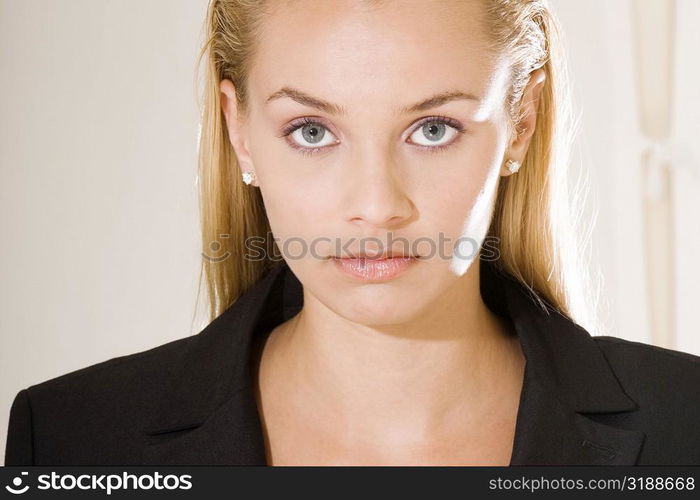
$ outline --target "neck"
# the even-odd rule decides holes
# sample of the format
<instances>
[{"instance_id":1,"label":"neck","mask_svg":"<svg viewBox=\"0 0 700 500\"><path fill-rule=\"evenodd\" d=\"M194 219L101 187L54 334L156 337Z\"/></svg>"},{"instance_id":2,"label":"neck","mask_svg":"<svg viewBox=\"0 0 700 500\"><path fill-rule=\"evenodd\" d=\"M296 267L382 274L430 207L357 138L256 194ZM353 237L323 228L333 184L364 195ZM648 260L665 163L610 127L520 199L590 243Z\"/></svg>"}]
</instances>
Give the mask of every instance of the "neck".
<instances>
[{"instance_id":1,"label":"neck","mask_svg":"<svg viewBox=\"0 0 700 500\"><path fill-rule=\"evenodd\" d=\"M392 432L403 435L423 436L482 418L497 406L499 397L510 389L517 375L522 354L517 339L510 331L506 322L493 313L480 298L478 264L460 277L448 291L409 323L377 326L360 325L342 318L306 292L302 311L273 333L269 340L271 355L285 375L285 385L299 395L310 414L331 414L333 425L342 427L350 442L360 436L387 440Z\"/></svg>"}]
</instances>

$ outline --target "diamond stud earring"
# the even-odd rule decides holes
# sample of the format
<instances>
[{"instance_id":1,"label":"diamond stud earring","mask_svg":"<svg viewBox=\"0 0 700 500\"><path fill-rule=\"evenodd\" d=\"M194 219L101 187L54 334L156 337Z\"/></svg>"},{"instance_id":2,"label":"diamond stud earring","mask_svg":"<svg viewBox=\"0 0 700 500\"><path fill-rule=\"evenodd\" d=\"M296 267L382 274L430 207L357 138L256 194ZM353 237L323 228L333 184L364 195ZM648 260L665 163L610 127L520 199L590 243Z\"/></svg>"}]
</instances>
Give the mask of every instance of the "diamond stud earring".
<instances>
[{"instance_id":1,"label":"diamond stud earring","mask_svg":"<svg viewBox=\"0 0 700 500\"><path fill-rule=\"evenodd\" d=\"M255 178L255 176L254 172L247 170L242 173L242 178L244 183L248 185L252 183Z\"/></svg>"},{"instance_id":2,"label":"diamond stud earring","mask_svg":"<svg viewBox=\"0 0 700 500\"><path fill-rule=\"evenodd\" d=\"M509 170L511 174L517 172L520 167L520 166L519 162L512 160L508 159L510 160L507 160L506 165L507 169Z\"/></svg>"}]
</instances>

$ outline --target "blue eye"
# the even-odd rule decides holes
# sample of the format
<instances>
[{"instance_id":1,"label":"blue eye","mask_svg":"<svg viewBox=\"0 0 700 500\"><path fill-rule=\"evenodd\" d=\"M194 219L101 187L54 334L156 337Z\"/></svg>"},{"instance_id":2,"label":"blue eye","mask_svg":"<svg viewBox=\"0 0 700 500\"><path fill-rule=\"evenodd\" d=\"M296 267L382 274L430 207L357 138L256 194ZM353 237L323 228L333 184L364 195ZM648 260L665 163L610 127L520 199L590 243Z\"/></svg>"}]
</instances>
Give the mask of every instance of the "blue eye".
<instances>
[{"instance_id":1,"label":"blue eye","mask_svg":"<svg viewBox=\"0 0 700 500\"><path fill-rule=\"evenodd\" d=\"M321 147L329 145L333 143L332 140L324 142L324 138L329 139L334 136L322 124L311 122L312 123L305 124L293 130L290 134L296 141L302 145L305 145L304 142L315 147Z\"/></svg>"},{"instance_id":2,"label":"blue eye","mask_svg":"<svg viewBox=\"0 0 700 500\"><path fill-rule=\"evenodd\" d=\"M432 152L439 152L449 147L455 142L458 135L466 132L466 129L457 121L447 117L441 116L435 116L424 119L410 136L411 142L415 144L422 149ZM425 142L421 142L424 138Z\"/></svg>"},{"instance_id":3,"label":"blue eye","mask_svg":"<svg viewBox=\"0 0 700 500\"><path fill-rule=\"evenodd\" d=\"M320 122L307 117L293 122L283 130L281 137L288 137L288 144L301 153L306 155L310 155L320 151L333 144L337 143L337 140L329 130ZM327 140L333 138L336 140Z\"/></svg>"},{"instance_id":4,"label":"blue eye","mask_svg":"<svg viewBox=\"0 0 700 500\"><path fill-rule=\"evenodd\" d=\"M424 122L410 137L413 142L419 145L426 146L446 145L459 131L455 128L450 126L443 122L435 120L437 121L432 121ZM422 139L426 139L426 142L420 143Z\"/></svg>"}]
</instances>

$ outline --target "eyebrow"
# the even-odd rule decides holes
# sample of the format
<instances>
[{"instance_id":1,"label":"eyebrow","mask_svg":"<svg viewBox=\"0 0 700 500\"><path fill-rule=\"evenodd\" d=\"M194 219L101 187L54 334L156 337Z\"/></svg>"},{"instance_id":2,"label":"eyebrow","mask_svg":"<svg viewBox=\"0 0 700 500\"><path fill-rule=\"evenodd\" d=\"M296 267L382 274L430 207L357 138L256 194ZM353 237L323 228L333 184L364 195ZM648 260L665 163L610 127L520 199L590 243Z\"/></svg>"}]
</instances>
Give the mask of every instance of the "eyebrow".
<instances>
[{"instance_id":1,"label":"eyebrow","mask_svg":"<svg viewBox=\"0 0 700 500\"><path fill-rule=\"evenodd\" d=\"M329 114L338 115L348 115L347 110L341 106L307 94L300 90L290 87L284 87L269 96L266 100L266 103L285 97L289 98L301 104L321 110ZM444 91L412 105L399 108L396 113L405 114L420 112L433 108L454 100L468 100L481 102L481 98L473 94L457 90Z\"/></svg>"}]
</instances>

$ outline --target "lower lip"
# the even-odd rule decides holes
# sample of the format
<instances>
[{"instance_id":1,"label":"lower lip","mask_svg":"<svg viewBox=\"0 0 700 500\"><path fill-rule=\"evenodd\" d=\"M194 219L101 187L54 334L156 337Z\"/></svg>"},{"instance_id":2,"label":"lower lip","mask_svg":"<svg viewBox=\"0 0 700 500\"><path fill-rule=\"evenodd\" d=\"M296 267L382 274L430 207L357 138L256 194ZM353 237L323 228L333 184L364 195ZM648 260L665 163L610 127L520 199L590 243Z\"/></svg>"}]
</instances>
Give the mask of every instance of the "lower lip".
<instances>
[{"instance_id":1,"label":"lower lip","mask_svg":"<svg viewBox=\"0 0 700 500\"><path fill-rule=\"evenodd\" d=\"M353 277L366 281L384 281L396 278L410 267L417 259L413 257L395 257L393 258L380 259L344 258L332 258L336 266L345 273Z\"/></svg>"}]
</instances>

